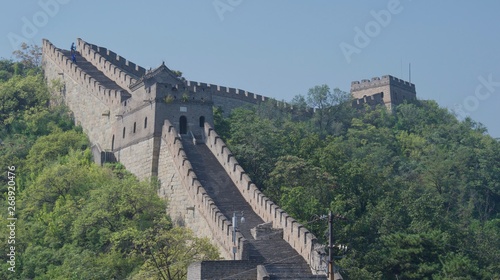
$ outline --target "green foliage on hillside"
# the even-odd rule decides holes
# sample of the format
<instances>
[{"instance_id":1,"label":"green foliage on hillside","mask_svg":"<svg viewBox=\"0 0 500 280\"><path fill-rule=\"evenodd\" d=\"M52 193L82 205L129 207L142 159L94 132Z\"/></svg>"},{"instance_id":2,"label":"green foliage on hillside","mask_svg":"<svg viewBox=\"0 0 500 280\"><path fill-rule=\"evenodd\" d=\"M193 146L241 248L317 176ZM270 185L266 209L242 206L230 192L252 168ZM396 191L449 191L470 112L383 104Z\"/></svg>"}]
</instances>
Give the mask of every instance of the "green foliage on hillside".
<instances>
[{"instance_id":1,"label":"green foliage on hillside","mask_svg":"<svg viewBox=\"0 0 500 280\"><path fill-rule=\"evenodd\" d=\"M433 101L416 101L410 104L401 104L392 115L383 107L356 111L349 107L349 100L340 98L340 102L323 102L334 99L328 97L329 89L323 86L311 89L307 97L301 96L294 99L295 105L323 107L308 117L283 110L270 116L268 103L254 109L235 109L228 119L216 118L216 131L222 126L222 136L243 167L269 197L302 223L310 221L330 210L347 217L349 221L335 221L334 236L336 244L345 244L351 249L337 262L347 279L500 279L500 142L487 135L485 128L470 119L459 121L445 109L441 108ZM326 221L307 224L324 243L325 241ZM319 103L317 97L326 99Z\"/></svg>"},{"instance_id":2,"label":"green foliage on hillside","mask_svg":"<svg viewBox=\"0 0 500 280\"><path fill-rule=\"evenodd\" d=\"M153 183L140 182L120 165L97 166L93 163L87 138L79 127L74 127L70 114L63 106L49 106L49 93L42 76L29 65L3 60L0 64L0 160L2 164L1 190L4 198L1 203L0 220L5 221L0 228L0 246L0 279L185 279L188 265L193 261L218 258L218 251L205 239L196 238L188 229L174 227L165 212L166 202L159 198ZM11 231L8 227L8 196L12 197L15 192L15 243L7 243ZM8 188L7 166L15 166L15 189ZM15 272L9 271L12 265L7 262L12 257L5 255L12 251L11 246L15 247Z\"/></svg>"}]
</instances>

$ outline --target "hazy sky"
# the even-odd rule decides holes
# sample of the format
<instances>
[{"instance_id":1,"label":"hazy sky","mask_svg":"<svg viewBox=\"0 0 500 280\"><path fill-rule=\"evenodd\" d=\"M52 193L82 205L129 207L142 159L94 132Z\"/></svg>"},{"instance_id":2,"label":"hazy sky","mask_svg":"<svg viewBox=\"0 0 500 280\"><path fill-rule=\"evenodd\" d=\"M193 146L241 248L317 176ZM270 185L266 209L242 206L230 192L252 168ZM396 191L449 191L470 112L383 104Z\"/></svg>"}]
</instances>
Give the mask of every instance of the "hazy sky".
<instances>
[{"instance_id":1,"label":"hazy sky","mask_svg":"<svg viewBox=\"0 0 500 280\"><path fill-rule=\"evenodd\" d=\"M349 92L351 81L389 74L409 80L408 66L411 62L411 82L415 83L418 98L436 100L441 106L455 109L460 119L468 115L486 126L493 137L500 137L500 37L500 1L413 1L409 0L371 1L226 0L188 1L184 0L132 1L96 1L58 0L18 1L10 0L1 2L0 35L0 57L11 58L11 53L22 40L41 45L41 38L47 38L58 47L67 48L79 37L90 43L105 47L146 68L159 66L164 60L169 68L182 71L187 79L239 88L282 100L291 100L296 94L306 94L309 88L323 83Z\"/></svg>"}]
</instances>

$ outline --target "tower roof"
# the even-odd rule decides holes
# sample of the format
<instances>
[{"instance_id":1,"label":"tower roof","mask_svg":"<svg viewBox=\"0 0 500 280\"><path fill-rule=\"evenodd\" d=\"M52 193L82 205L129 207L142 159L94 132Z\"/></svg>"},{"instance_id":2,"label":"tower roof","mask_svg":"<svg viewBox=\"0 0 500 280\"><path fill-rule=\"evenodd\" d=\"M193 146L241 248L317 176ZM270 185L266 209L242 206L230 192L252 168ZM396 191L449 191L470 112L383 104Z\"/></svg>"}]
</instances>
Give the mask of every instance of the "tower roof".
<instances>
[{"instance_id":1,"label":"tower roof","mask_svg":"<svg viewBox=\"0 0 500 280\"><path fill-rule=\"evenodd\" d=\"M138 88L139 86L144 84L144 82L149 81L160 83L179 84L183 84L184 80L178 77L178 75L171 70L166 66L163 61L160 66L152 70L148 70L145 74L134 83L129 86L130 89L134 90Z\"/></svg>"}]
</instances>

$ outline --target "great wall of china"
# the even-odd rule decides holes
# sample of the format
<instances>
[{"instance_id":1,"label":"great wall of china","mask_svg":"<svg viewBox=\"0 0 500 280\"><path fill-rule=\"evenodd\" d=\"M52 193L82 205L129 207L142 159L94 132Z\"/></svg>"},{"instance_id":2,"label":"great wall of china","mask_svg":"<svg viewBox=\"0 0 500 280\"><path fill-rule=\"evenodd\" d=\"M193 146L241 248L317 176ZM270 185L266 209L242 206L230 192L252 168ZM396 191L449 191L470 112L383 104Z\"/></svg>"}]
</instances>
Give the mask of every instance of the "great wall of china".
<instances>
[{"instance_id":1,"label":"great wall of china","mask_svg":"<svg viewBox=\"0 0 500 280\"><path fill-rule=\"evenodd\" d=\"M186 226L202 237L208 237L218 248L225 261L195 263L190 267L188 278L195 279L226 277L229 272L238 274L238 279L266 279L270 277L294 279L325 279L325 262L315 236L266 197L253 183L213 128L212 106L220 106L226 111L248 104L257 104L269 99L260 95L237 89L190 81L178 77L163 64L158 68L148 71L106 49L78 39L76 46L76 63L72 61L70 51L58 48L47 40L43 41L42 65L48 84L56 82L63 85L55 95L63 100L73 113L75 122L81 126L91 142L95 160L100 163L107 160L117 160L140 179L156 178L160 184L158 194L168 200L168 213L177 224ZM246 222L234 229L231 218L234 213L244 213Z\"/></svg>"},{"instance_id":2,"label":"great wall of china","mask_svg":"<svg viewBox=\"0 0 500 280\"><path fill-rule=\"evenodd\" d=\"M326 279L324 246L318 243L314 235L264 195L248 176L213 128L213 106L219 106L228 113L235 108L267 101L267 97L238 89L185 80L162 64L157 69L147 70L107 49L78 39L76 46L76 62L72 61L70 51L56 47L47 40L43 40L42 66L48 83L62 85L54 95L63 100L73 113L76 124L81 125L92 144L95 162L118 161L139 178L144 180L157 179L160 186L158 194L168 200L168 212L174 222L190 228L200 237L208 237L218 248L225 261L202 262L190 265L188 279L270 279ZM416 98L415 85L390 76L383 76L351 83L354 107L383 104L389 108L404 101ZM235 227L231 218L236 213L243 213L246 222ZM289 106L280 101L278 106Z\"/></svg>"}]
</instances>

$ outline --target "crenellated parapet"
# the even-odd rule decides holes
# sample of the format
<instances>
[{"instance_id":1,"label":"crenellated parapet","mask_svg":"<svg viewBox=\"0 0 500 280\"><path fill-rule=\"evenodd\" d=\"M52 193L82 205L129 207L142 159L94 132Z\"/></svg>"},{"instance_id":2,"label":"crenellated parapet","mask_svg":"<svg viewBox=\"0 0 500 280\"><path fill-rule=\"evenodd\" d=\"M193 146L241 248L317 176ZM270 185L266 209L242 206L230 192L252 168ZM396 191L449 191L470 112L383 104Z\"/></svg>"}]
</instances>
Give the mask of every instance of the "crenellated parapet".
<instances>
[{"instance_id":1,"label":"crenellated parapet","mask_svg":"<svg viewBox=\"0 0 500 280\"><path fill-rule=\"evenodd\" d=\"M241 89L193 81L186 81L184 86L191 92L202 93L209 92L212 96L213 103L215 106L222 107L226 113L230 113L232 109L244 106L249 104L256 105L266 102L272 102L272 105L278 108L293 110L295 109L291 104L284 101L281 101Z\"/></svg>"},{"instance_id":2,"label":"crenellated parapet","mask_svg":"<svg viewBox=\"0 0 500 280\"><path fill-rule=\"evenodd\" d=\"M112 52L103 48L92 45L78 38L76 47L81 56L94 65L98 70L102 72L121 87L127 90L129 86L137 81L138 77L142 76L145 72L144 68L141 67L124 59Z\"/></svg>"},{"instance_id":3,"label":"crenellated parapet","mask_svg":"<svg viewBox=\"0 0 500 280\"><path fill-rule=\"evenodd\" d=\"M314 235L303 225L289 215L282 209L262 193L252 181L248 175L241 166L223 141L209 124L205 124L206 145L221 164L247 202L252 208L254 212L260 216L267 223L271 222L274 228L278 228L283 229L283 239L289 243L306 261L316 274L321 274L324 266L320 253L316 250L320 245Z\"/></svg>"},{"instance_id":4,"label":"crenellated parapet","mask_svg":"<svg viewBox=\"0 0 500 280\"><path fill-rule=\"evenodd\" d=\"M372 88L375 88L388 85L401 88L402 89L410 91L415 91L415 86L414 84L395 77L390 75L385 75L381 77L374 77L370 80L366 79L359 81L355 81L351 82L351 92L356 91Z\"/></svg>"},{"instance_id":5,"label":"crenellated parapet","mask_svg":"<svg viewBox=\"0 0 500 280\"><path fill-rule=\"evenodd\" d=\"M181 143L181 139L173 125L166 119L162 131L162 139L166 144L173 158L173 162L178 171L182 184L186 189L191 199L195 204L194 208L203 215L209 226L212 232L212 240L218 243L223 250L226 256L232 256L233 240L232 234L233 230L233 226L231 220L224 216L197 178L197 177ZM249 253L248 242L239 231L236 231L236 245L238 249L236 259L245 260L249 259Z\"/></svg>"},{"instance_id":6,"label":"crenellated parapet","mask_svg":"<svg viewBox=\"0 0 500 280\"><path fill-rule=\"evenodd\" d=\"M405 102L408 102L416 99L416 92L415 85L409 82L389 75L386 75L381 77L375 77L370 80L366 79L351 82L351 94L355 100L352 103L354 107L361 108L366 104L373 106L383 104L390 110L394 109L394 107Z\"/></svg>"},{"instance_id":7,"label":"crenellated parapet","mask_svg":"<svg viewBox=\"0 0 500 280\"><path fill-rule=\"evenodd\" d=\"M357 108L363 108L365 104L370 106L374 106L384 104L383 95L383 93L378 93L362 98L356 99L352 101L352 107Z\"/></svg>"},{"instance_id":8,"label":"crenellated parapet","mask_svg":"<svg viewBox=\"0 0 500 280\"><path fill-rule=\"evenodd\" d=\"M75 81L80 84L86 89L88 93L93 95L109 106L112 107L117 107L131 96L125 91L117 89L109 89L89 74L84 71L79 65L73 62L69 56L64 53L61 49L55 47L52 43L45 39L42 40L42 54L45 59L49 59L61 69L61 75L68 75Z\"/></svg>"},{"instance_id":9,"label":"crenellated parapet","mask_svg":"<svg viewBox=\"0 0 500 280\"><path fill-rule=\"evenodd\" d=\"M236 99L249 103L257 104L270 99L267 97L240 89L211 84L197 82L195 81L187 81L187 85L189 89L201 91L210 90L212 94L227 98Z\"/></svg>"},{"instance_id":10,"label":"crenellated parapet","mask_svg":"<svg viewBox=\"0 0 500 280\"><path fill-rule=\"evenodd\" d=\"M106 48L91 44L90 44L79 38L77 38L79 44L84 44L88 46L102 57L121 69L124 70L136 78L138 78L146 74L146 69L122 57L110 50Z\"/></svg>"}]
</instances>

